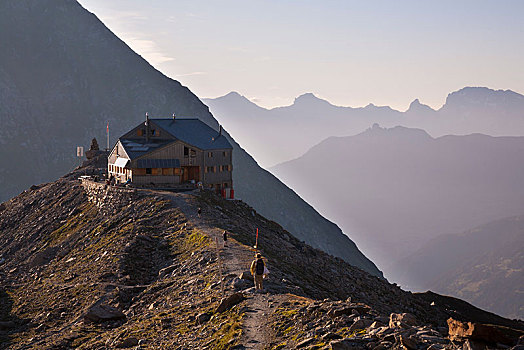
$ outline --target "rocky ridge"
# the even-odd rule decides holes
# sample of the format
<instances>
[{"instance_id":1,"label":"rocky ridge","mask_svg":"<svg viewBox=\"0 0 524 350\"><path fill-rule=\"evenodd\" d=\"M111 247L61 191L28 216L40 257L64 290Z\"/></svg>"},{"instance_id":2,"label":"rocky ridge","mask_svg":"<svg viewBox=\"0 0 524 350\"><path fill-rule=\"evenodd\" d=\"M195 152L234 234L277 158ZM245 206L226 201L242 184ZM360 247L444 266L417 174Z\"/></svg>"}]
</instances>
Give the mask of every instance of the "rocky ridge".
<instances>
[{"instance_id":1,"label":"rocky ridge","mask_svg":"<svg viewBox=\"0 0 524 350\"><path fill-rule=\"evenodd\" d=\"M419 295L407 292L300 241L276 223L265 218L241 201L226 201L209 192L175 193L107 187L103 184L78 183L78 171L52 183L35 186L0 206L0 299L0 337L3 348L100 349L123 348L158 349L214 349L361 348L376 349L405 347L411 349L461 348L468 341L497 347L485 339L469 339L466 331L461 337L449 338L447 321L450 317L459 322L489 323L524 330L522 323L510 321L467 305L451 303L429 294ZM254 293L246 271L251 260L256 227L260 233L258 242L270 270L264 294ZM218 238L225 228L232 234L226 247ZM513 346L519 341L514 336L503 346ZM196 207L202 207L202 218L196 215Z\"/></svg>"},{"instance_id":2,"label":"rocky ridge","mask_svg":"<svg viewBox=\"0 0 524 350\"><path fill-rule=\"evenodd\" d=\"M156 117L167 117L173 114L182 117L198 118L218 131L220 125L203 103L186 87L159 72L110 31L98 18L73 0L6 0L0 2L0 42L10 49L0 51L0 161L18 160L0 168L0 202L8 199L33 184L51 181L74 168L78 161L73 151L80 145L88 146L93 136L105 141L106 126L109 122L111 146L119 136L143 121L144 112ZM383 275L377 268L335 224L327 220L275 177L260 167L256 162L228 133L224 132L233 145L233 178L236 195L310 244L337 256L378 276Z\"/></svg>"}]
</instances>

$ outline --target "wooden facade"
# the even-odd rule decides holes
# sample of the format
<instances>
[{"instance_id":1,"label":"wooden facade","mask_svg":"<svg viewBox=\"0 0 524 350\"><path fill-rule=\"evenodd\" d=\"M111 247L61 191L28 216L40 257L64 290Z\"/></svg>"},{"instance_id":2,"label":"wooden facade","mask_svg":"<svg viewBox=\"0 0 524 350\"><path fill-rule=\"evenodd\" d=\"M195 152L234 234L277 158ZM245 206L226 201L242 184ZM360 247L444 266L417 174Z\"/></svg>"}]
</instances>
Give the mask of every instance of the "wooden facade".
<instances>
[{"instance_id":1,"label":"wooden facade","mask_svg":"<svg viewBox=\"0 0 524 350\"><path fill-rule=\"evenodd\" d=\"M108 173L117 181L123 183L128 181L136 185L151 185L174 186L186 183L200 183L207 188L212 188L218 191L233 187L232 176L232 147L223 141L219 144L212 143L213 149L204 149L177 138L156 124L155 120L147 121L151 123L146 128L143 123L121 137L114 146L108 157ZM215 137L225 137L220 134L213 130ZM191 134L186 138L191 141Z\"/></svg>"}]
</instances>

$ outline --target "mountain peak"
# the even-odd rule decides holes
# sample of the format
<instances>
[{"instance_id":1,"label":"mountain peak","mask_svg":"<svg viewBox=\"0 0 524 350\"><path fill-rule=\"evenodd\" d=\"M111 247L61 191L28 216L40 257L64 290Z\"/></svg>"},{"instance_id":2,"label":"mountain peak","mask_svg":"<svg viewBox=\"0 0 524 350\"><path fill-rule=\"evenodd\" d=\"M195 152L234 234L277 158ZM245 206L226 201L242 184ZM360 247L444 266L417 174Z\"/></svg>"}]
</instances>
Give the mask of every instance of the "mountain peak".
<instances>
[{"instance_id":1,"label":"mountain peak","mask_svg":"<svg viewBox=\"0 0 524 350\"><path fill-rule=\"evenodd\" d=\"M241 98L245 96L243 96L239 93L236 91L232 91L222 97L235 98Z\"/></svg>"},{"instance_id":2,"label":"mountain peak","mask_svg":"<svg viewBox=\"0 0 524 350\"><path fill-rule=\"evenodd\" d=\"M319 98L312 93L310 91L309 93L305 93L295 98L294 102L295 106L296 104L309 103L325 103L329 104L329 102L325 100Z\"/></svg>"},{"instance_id":3,"label":"mountain peak","mask_svg":"<svg viewBox=\"0 0 524 350\"><path fill-rule=\"evenodd\" d=\"M218 99L216 100L221 99L238 101L247 101L252 102L250 100L236 91L232 91L227 94L223 96L215 98Z\"/></svg>"},{"instance_id":4,"label":"mountain peak","mask_svg":"<svg viewBox=\"0 0 524 350\"><path fill-rule=\"evenodd\" d=\"M410 108L413 107L420 106L421 104L418 98L416 99L410 104Z\"/></svg>"},{"instance_id":5,"label":"mountain peak","mask_svg":"<svg viewBox=\"0 0 524 350\"><path fill-rule=\"evenodd\" d=\"M499 105L508 104L517 104L520 106L524 106L524 96L511 90L496 90L485 87L465 87L457 91L448 94L444 108L462 108L469 107L490 108L495 108Z\"/></svg>"},{"instance_id":6,"label":"mountain peak","mask_svg":"<svg viewBox=\"0 0 524 350\"><path fill-rule=\"evenodd\" d=\"M246 97L235 91L232 91L227 94L219 97L213 98L206 98L202 100L210 106L212 106L214 102L218 102L234 106L237 108L245 108L264 109L250 100Z\"/></svg>"},{"instance_id":7,"label":"mountain peak","mask_svg":"<svg viewBox=\"0 0 524 350\"><path fill-rule=\"evenodd\" d=\"M418 98L411 102L411 103L407 111L405 112L424 112L429 111L434 112L434 110L430 107L427 105L420 103L419 99Z\"/></svg>"},{"instance_id":8,"label":"mountain peak","mask_svg":"<svg viewBox=\"0 0 524 350\"><path fill-rule=\"evenodd\" d=\"M422 129L405 127L403 126L397 126L390 128L381 127L378 123L374 123L373 125L362 133L359 135L364 135L372 137L400 138L412 138L433 139L427 132Z\"/></svg>"}]
</instances>

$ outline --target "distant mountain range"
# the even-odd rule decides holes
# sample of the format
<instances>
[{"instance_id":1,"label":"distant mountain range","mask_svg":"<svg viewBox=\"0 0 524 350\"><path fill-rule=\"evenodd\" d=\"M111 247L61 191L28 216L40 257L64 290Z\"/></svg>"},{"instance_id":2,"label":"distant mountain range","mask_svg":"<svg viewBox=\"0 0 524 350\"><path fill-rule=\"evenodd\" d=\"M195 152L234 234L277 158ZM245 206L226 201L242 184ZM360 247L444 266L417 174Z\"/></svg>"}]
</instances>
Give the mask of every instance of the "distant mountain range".
<instances>
[{"instance_id":1,"label":"distant mountain range","mask_svg":"<svg viewBox=\"0 0 524 350\"><path fill-rule=\"evenodd\" d=\"M403 127L385 128L376 125L359 135L346 137L331 137L312 148L301 157L269 169L324 215L338 223L358 245L385 273L386 277L394 281L400 281L407 287L420 287L421 275L428 282L447 269L438 265L439 261L447 267L467 269L466 265L450 263L455 260L446 258L450 253L478 259L467 254L466 243L453 247L455 239L448 239L433 256L426 251L419 254L417 260L398 261L408 257L438 235L461 232L493 220L524 213L524 137L492 137L479 134L433 138L422 130ZM447 254L437 253L447 249Z\"/></svg>"},{"instance_id":2,"label":"distant mountain range","mask_svg":"<svg viewBox=\"0 0 524 350\"><path fill-rule=\"evenodd\" d=\"M401 112L386 106L376 106L372 104L361 108L335 106L309 93L297 97L292 105L270 109L266 109L258 106L236 92L232 92L219 98L203 100L220 122L226 126L234 135L238 135L239 142L264 166L269 166L298 157L314 145L331 136L347 136L361 132L375 123L388 127L399 125L424 129L434 137L450 134L459 134L482 133L494 136L524 136L524 96L509 90L494 90L483 87L467 87L449 94L444 105L437 111L415 99L407 111Z\"/></svg>"},{"instance_id":3,"label":"distant mountain range","mask_svg":"<svg viewBox=\"0 0 524 350\"><path fill-rule=\"evenodd\" d=\"M203 103L185 87L156 70L110 31L93 15L72 0L8 0L0 2L0 39L3 49L0 54L0 190L1 202L34 184L53 180L72 169L79 162L75 158L76 145L88 146L93 137L97 137L100 144L105 145L106 122L110 124L111 142L142 120L146 111L153 117L169 116L173 113L179 116L197 117L218 130L218 123ZM382 274L371 261L364 256L336 225L322 217L309 205L271 174L259 167L249 154L231 139L234 144L233 172L236 194L263 215L276 221L301 240L336 256L377 276Z\"/></svg>"}]
</instances>

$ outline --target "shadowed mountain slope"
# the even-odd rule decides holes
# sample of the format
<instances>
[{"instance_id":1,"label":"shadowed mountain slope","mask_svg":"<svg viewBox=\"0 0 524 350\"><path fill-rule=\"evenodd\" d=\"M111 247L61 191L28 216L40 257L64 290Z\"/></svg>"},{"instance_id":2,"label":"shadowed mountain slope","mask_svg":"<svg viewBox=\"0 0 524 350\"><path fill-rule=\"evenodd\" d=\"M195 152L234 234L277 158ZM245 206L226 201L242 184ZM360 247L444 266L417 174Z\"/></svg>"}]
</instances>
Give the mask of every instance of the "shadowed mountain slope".
<instances>
[{"instance_id":1,"label":"shadowed mountain slope","mask_svg":"<svg viewBox=\"0 0 524 350\"><path fill-rule=\"evenodd\" d=\"M524 177L524 137L494 137L477 134L465 136L448 136L433 138L422 130L399 127L385 129L375 126L365 132L351 137L330 138L309 150L305 155L295 160L283 163L270 170L299 193L323 214L339 223L343 229L352 232L352 237L366 254L372 258L391 280L399 282L408 287L417 286L417 278L401 278L403 271L417 270L418 266L396 264L397 260L407 257L433 238L444 233L460 232L493 220L513 215L520 215L524 210L524 189L521 184ZM441 248L451 245L447 252L467 256L470 248L463 245L453 248L453 240L448 240ZM425 275L429 279L434 268L428 255L428 261L420 266L417 276ZM323 173L323 183L337 185L318 187L317 169L330 169ZM515 288L508 285L507 289L516 292ZM432 257L438 260L442 257L437 254ZM495 230L491 238L496 239ZM515 299L521 295L514 294Z\"/></svg>"},{"instance_id":2,"label":"shadowed mountain slope","mask_svg":"<svg viewBox=\"0 0 524 350\"><path fill-rule=\"evenodd\" d=\"M413 288L420 289L431 289L441 293L457 296L478 306L512 318L524 319L524 291L523 287L524 275L524 215L494 221L459 234L442 235L430 241L423 247L398 264L398 270L402 271L401 280L418 282Z\"/></svg>"},{"instance_id":3,"label":"shadowed mountain slope","mask_svg":"<svg viewBox=\"0 0 524 350\"><path fill-rule=\"evenodd\" d=\"M5 200L32 184L51 180L71 169L75 165L74 153L76 146L89 144L93 136L105 141L106 124L109 120L112 142L142 120L145 111L151 116L165 117L174 113L179 116L197 117L216 129L218 124L204 104L185 87L156 70L118 38L93 15L72 0L51 1L7 0L0 3L0 40L6 48L0 54L0 162L0 200ZM278 221L297 237L372 273L381 277L380 272L334 224L325 219L272 175L260 168L250 156L233 141L235 149L233 154L234 174L234 185L237 195L265 215Z\"/></svg>"}]
</instances>

